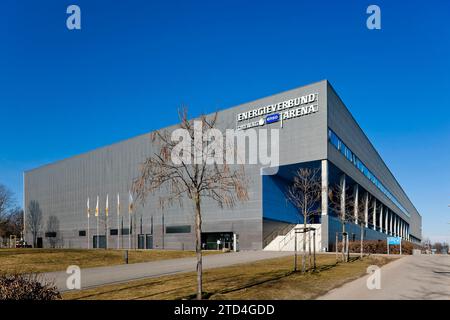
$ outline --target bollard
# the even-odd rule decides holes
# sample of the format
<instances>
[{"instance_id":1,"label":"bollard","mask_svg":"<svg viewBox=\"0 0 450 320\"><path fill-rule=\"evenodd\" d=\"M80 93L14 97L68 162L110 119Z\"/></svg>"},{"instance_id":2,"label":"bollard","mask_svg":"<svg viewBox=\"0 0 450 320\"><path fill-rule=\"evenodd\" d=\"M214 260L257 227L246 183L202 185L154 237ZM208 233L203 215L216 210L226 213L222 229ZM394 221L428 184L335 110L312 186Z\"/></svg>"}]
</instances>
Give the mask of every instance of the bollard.
<instances>
[{"instance_id":1,"label":"bollard","mask_svg":"<svg viewBox=\"0 0 450 320\"><path fill-rule=\"evenodd\" d=\"M124 260L125 264L128 264L128 250L125 250L124 253Z\"/></svg>"}]
</instances>

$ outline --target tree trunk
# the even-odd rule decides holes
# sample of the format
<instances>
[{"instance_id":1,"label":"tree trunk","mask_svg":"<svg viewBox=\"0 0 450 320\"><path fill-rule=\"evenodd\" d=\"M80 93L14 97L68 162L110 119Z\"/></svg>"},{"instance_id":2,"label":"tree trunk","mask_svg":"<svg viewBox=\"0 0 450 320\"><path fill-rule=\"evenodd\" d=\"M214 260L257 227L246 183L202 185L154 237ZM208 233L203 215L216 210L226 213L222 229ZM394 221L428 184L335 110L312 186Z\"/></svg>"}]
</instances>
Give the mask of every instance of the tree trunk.
<instances>
[{"instance_id":1,"label":"tree trunk","mask_svg":"<svg viewBox=\"0 0 450 320\"><path fill-rule=\"evenodd\" d=\"M361 246L360 249L360 256L362 259L363 255L363 242L364 232L364 228L362 224L361 225L361 234L360 239L361 237L360 242L361 242L360 245Z\"/></svg>"},{"instance_id":2,"label":"tree trunk","mask_svg":"<svg viewBox=\"0 0 450 320\"><path fill-rule=\"evenodd\" d=\"M345 228L346 230L345 226L345 222L343 222L342 225L342 253L343 261L346 262L347 262L346 259L346 255L345 248L346 250L346 245Z\"/></svg>"},{"instance_id":3,"label":"tree trunk","mask_svg":"<svg viewBox=\"0 0 450 320\"><path fill-rule=\"evenodd\" d=\"M311 235L309 230L308 233L308 255L309 259L308 263L308 267L310 270L312 266L312 262L311 245Z\"/></svg>"},{"instance_id":4,"label":"tree trunk","mask_svg":"<svg viewBox=\"0 0 450 320\"><path fill-rule=\"evenodd\" d=\"M294 230L294 237L295 242L294 249L295 253L294 254L294 270L296 273L297 269L297 252L298 248L297 250L298 242L297 233L295 229Z\"/></svg>"},{"instance_id":5,"label":"tree trunk","mask_svg":"<svg viewBox=\"0 0 450 320\"><path fill-rule=\"evenodd\" d=\"M304 214L304 222L303 239L303 245L302 262L302 273L305 273L306 271L306 232L305 232L307 225L307 215L305 211Z\"/></svg>"},{"instance_id":6,"label":"tree trunk","mask_svg":"<svg viewBox=\"0 0 450 320\"><path fill-rule=\"evenodd\" d=\"M195 198L195 202L196 224L196 246L197 268L197 300L201 300L202 298L202 259L201 236L201 226L202 222L201 217L201 209L200 196L197 194Z\"/></svg>"},{"instance_id":7,"label":"tree trunk","mask_svg":"<svg viewBox=\"0 0 450 320\"><path fill-rule=\"evenodd\" d=\"M336 263L337 261L338 263L338 241L339 243L338 238L338 232L336 232L335 245Z\"/></svg>"},{"instance_id":8,"label":"tree trunk","mask_svg":"<svg viewBox=\"0 0 450 320\"><path fill-rule=\"evenodd\" d=\"M346 244L347 258L347 262L350 261L350 257L349 242L349 234L347 234L346 239Z\"/></svg>"}]
</instances>

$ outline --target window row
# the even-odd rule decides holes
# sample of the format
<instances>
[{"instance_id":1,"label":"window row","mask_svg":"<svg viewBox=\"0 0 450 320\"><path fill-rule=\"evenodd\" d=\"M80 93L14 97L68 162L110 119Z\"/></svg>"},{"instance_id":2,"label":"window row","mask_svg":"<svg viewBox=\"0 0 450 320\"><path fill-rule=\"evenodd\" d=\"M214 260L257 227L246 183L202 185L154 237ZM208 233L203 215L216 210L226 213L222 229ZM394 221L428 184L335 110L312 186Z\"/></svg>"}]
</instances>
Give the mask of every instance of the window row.
<instances>
[{"instance_id":1,"label":"window row","mask_svg":"<svg viewBox=\"0 0 450 320\"><path fill-rule=\"evenodd\" d=\"M401 211L409 217L410 215L406 210L400 203L390 192L362 162L343 142L331 129L328 129L328 133L329 141L333 146L343 154L345 158L354 164L357 168L360 171L374 184L378 187L377 188L385 194Z\"/></svg>"},{"instance_id":2,"label":"window row","mask_svg":"<svg viewBox=\"0 0 450 320\"><path fill-rule=\"evenodd\" d=\"M182 225L178 226L167 226L165 229L167 234L180 233L191 233L191 226L189 225ZM122 228L121 231L121 235L128 235L129 233L129 229L127 228ZM118 235L118 229L110 229L109 231L111 236L116 235ZM86 230L79 230L79 236L82 237L86 236ZM46 233L46 237L56 237L56 233Z\"/></svg>"},{"instance_id":3,"label":"window row","mask_svg":"<svg viewBox=\"0 0 450 320\"><path fill-rule=\"evenodd\" d=\"M124 235L128 235L129 233L129 229L127 228L124 228L120 229L121 233L119 234ZM118 229L109 229L110 235L113 236L118 235ZM86 230L79 230L79 236L82 237L86 236Z\"/></svg>"}]
</instances>

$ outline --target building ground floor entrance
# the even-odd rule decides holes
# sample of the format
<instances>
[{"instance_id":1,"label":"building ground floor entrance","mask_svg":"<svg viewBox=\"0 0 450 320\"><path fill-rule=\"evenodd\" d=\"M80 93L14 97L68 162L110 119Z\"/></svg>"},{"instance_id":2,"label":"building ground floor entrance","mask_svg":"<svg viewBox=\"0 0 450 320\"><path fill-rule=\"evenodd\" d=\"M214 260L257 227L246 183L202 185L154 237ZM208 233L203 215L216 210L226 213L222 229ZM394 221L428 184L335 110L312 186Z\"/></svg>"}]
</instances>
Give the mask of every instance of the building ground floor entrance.
<instances>
[{"instance_id":1,"label":"building ground floor entrance","mask_svg":"<svg viewBox=\"0 0 450 320\"><path fill-rule=\"evenodd\" d=\"M138 249L153 249L153 235L151 234L139 234L138 237Z\"/></svg>"},{"instance_id":2,"label":"building ground floor entrance","mask_svg":"<svg viewBox=\"0 0 450 320\"><path fill-rule=\"evenodd\" d=\"M42 237L38 237L37 239L36 246L38 248L43 248L43 239Z\"/></svg>"},{"instance_id":3,"label":"building ground floor entrance","mask_svg":"<svg viewBox=\"0 0 450 320\"><path fill-rule=\"evenodd\" d=\"M234 241L233 232L206 232L201 234L201 241L203 250L218 250L227 249L234 250Z\"/></svg>"},{"instance_id":4,"label":"building ground floor entrance","mask_svg":"<svg viewBox=\"0 0 450 320\"><path fill-rule=\"evenodd\" d=\"M104 235L94 235L93 238L93 248L101 248L106 249L106 236Z\"/></svg>"}]
</instances>

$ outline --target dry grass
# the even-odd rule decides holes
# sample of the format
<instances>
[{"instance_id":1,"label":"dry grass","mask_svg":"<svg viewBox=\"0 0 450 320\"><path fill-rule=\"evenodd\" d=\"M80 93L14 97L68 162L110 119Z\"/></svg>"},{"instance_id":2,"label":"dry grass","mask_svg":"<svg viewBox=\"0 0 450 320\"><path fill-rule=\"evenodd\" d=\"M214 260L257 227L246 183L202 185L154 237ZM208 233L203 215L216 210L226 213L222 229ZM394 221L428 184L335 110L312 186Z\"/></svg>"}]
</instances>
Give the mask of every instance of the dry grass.
<instances>
[{"instance_id":1,"label":"dry grass","mask_svg":"<svg viewBox=\"0 0 450 320\"><path fill-rule=\"evenodd\" d=\"M205 296L211 299L312 299L330 290L365 274L367 266L374 264L381 266L391 260L385 257L367 257L362 260L358 259L350 263L340 263L336 265L334 255L318 255L318 272L304 274L292 273L293 257L287 257L267 260L227 267L208 270L204 272L204 286ZM196 280L195 272L135 281L122 284L108 285L86 290L68 292L63 295L64 299L126 300L169 299L189 299L194 297Z\"/></svg>"},{"instance_id":2,"label":"dry grass","mask_svg":"<svg viewBox=\"0 0 450 320\"><path fill-rule=\"evenodd\" d=\"M41 272L59 271L64 270L70 265L74 264L83 268L104 266L117 265L124 263L122 250L109 250L99 249L93 250L71 249L0 249L0 270L4 273L18 273ZM129 250L129 263L145 262L158 260L191 257L195 257L195 252L191 251L171 250ZM220 253L216 251L208 251L203 254Z\"/></svg>"},{"instance_id":3,"label":"dry grass","mask_svg":"<svg viewBox=\"0 0 450 320\"><path fill-rule=\"evenodd\" d=\"M356 260L349 263L340 263L336 265L330 261L321 265L318 272L310 273L303 275L300 273L294 273L288 276L275 281L270 281L257 286L229 292L224 294L217 294L212 298L221 299L256 299L260 300L267 299L313 299L324 294L337 287L339 287L348 282L356 279L366 274L366 270L369 265L376 265L381 266L393 260L385 257L373 257L367 257L362 260L355 258Z\"/></svg>"}]
</instances>

